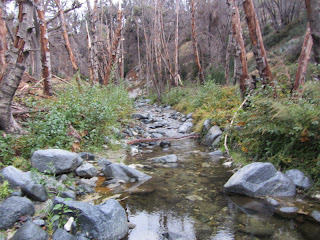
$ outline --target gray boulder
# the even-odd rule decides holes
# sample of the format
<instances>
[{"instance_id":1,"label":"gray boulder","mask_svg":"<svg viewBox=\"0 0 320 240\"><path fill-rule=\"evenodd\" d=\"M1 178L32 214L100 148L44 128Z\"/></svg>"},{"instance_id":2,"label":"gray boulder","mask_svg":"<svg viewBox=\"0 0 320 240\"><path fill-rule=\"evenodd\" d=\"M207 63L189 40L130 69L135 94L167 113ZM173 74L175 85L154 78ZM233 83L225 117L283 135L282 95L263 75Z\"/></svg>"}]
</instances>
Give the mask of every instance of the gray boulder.
<instances>
[{"instance_id":1,"label":"gray boulder","mask_svg":"<svg viewBox=\"0 0 320 240\"><path fill-rule=\"evenodd\" d=\"M225 192L229 193L233 193L250 196L251 197L274 196L278 197L295 196L296 190L294 183L287 176L280 172L270 163L257 162L248 165L242 168L232 176L224 186Z\"/></svg>"},{"instance_id":2,"label":"gray boulder","mask_svg":"<svg viewBox=\"0 0 320 240\"><path fill-rule=\"evenodd\" d=\"M182 124L178 130L178 133L183 133L181 134L190 133L193 127L194 126L192 122L185 122L183 125Z\"/></svg>"},{"instance_id":3,"label":"gray boulder","mask_svg":"<svg viewBox=\"0 0 320 240\"><path fill-rule=\"evenodd\" d=\"M320 212L318 211L313 211L311 214L311 215L315 221L319 222L320 224Z\"/></svg>"},{"instance_id":4,"label":"gray boulder","mask_svg":"<svg viewBox=\"0 0 320 240\"><path fill-rule=\"evenodd\" d=\"M1 177L1 176L9 182L12 187L21 187L23 186L32 180L31 176L29 172L23 172L13 166L8 166L1 170L1 172L0 179Z\"/></svg>"},{"instance_id":5,"label":"gray boulder","mask_svg":"<svg viewBox=\"0 0 320 240\"><path fill-rule=\"evenodd\" d=\"M112 162L104 158L102 158L98 160L98 165L103 168L104 167L108 166L108 165L112 164Z\"/></svg>"},{"instance_id":6,"label":"gray boulder","mask_svg":"<svg viewBox=\"0 0 320 240\"><path fill-rule=\"evenodd\" d=\"M292 180L297 187L302 189L306 189L310 188L312 184L311 183L310 179L302 172L301 171L296 169L293 169L288 171L284 174L287 176Z\"/></svg>"},{"instance_id":7,"label":"gray boulder","mask_svg":"<svg viewBox=\"0 0 320 240\"><path fill-rule=\"evenodd\" d=\"M206 134L210 129L211 127L211 121L212 120L208 119L204 121L202 129L202 132Z\"/></svg>"},{"instance_id":8,"label":"gray boulder","mask_svg":"<svg viewBox=\"0 0 320 240\"><path fill-rule=\"evenodd\" d=\"M54 233L52 237L52 240L75 240L75 236L74 236L70 234L66 231L64 229L58 228Z\"/></svg>"},{"instance_id":9,"label":"gray boulder","mask_svg":"<svg viewBox=\"0 0 320 240\"><path fill-rule=\"evenodd\" d=\"M132 116L133 119L141 120L142 119L149 119L149 116L146 114L137 113L133 113Z\"/></svg>"},{"instance_id":10,"label":"gray boulder","mask_svg":"<svg viewBox=\"0 0 320 240\"><path fill-rule=\"evenodd\" d=\"M72 200L76 200L76 194L75 192L71 190L66 190L68 191L61 191L59 192L59 196L63 198L71 198Z\"/></svg>"},{"instance_id":11,"label":"gray boulder","mask_svg":"<svg viewBox=\"0 0 320 240\"><path fill-rule=\"evenodd\" d=\"M85 161L94 161L95 159L95 155L91 153L87 152L81 152L77 154Z\"/></svg>"},{"instance_id":12,"label":"gray boulder","mask_svg":"<svg viewBox=\"0 0 320 240\"><path fill-rule=\"evenodd\" d=\"M46 190L44 186L40 184L34 183L33 180L22 187L22 192L29 198L35 201L45 202L48 198L48 195Z\"/></svg>"},{"instance_id":13,"label":"gray boulder","mask_svg":"<svg viewBox=\"0 0 320 240\"><path fill-rule=\"evenodd\" d=\"M22 216L28 215L32 216L35 212L35 209L33 204L29 199L22 197L11 197L7 199L0 205L0 230L5 230L13 226L16 221Z\"/></svg>"},{"instance_id":14,"label":"gray boulder","mask_svg":"<svg viewBox=\"0 0 320 240\"><path fill-rule=\"evenodd\" d=\"M82 165L75 170L76 174L81 177L86 178L90 178L94 177L98 175L98 171L93 165L89 163L86 163Z\"/></svg>"},{"instance_id":15,"label":"gray boulder","mask_svg":"<svg viewBox=\"0 0 320 240\"><path fill-rule=\"evenodd\" d=\"M212 127L211 127L207 134L205 136L203 142L204 145L209 146L214 146L218 144L220 140L222 133L221 129L216 125Z\"/></svg>"},{"instance_id":16,"label":"gray boulder","mask_svg":"<svg viewBox=\"0 0 320 240\"><path fill-rule=\"evenodd\" d=\"M83 202L71 201L65 201L61 198L57 197L54 200L56 204L63 204L67 206L71 210L76 211L78 216L77 219L78 220L77 225L79 224L81 232L85 232L88 233L89 237L100 240L121 239L127 234L128 230L127 218L125 210L122 207L117 201L112 199L107 201L102 204L94 206L88 203Z\"/></svg>"},{"instance_id":17,"label":"gray boulder","mask_svg":"<svg viewBox=\"0 0 320 240\"><path fill-rule=\"evenodd\" d=\"M133 179L139 181L146 181L152 178L150 176L128 166L120 164L111 164L102 169L102 171L106 178L112 178L118 180L122 180L126 182L130 182Z\"/></svg>"},{"instance_id":18,"label":"gray boulder","mask_svg":"<svg viewBox=\"0 0 320 240\"><path fill-rule=\"evenodd\" d=\"M47 232L37 225L33 223L30 221L26 222L28 223L23 224L21 228L16 232L11 240L48 240L49 238L49 236Z\"/></svg>"},{"instance_id":19,"label":"gray boulder","mask_svg":"<svg viewBox=\"0 0 320 240\"><path fill-rule=\"evenodd\" d=\"M33 167L37 169L41 172L50 172L56 174L68 173L73 171L79 166L80 166L83 161L83 160L78 154L64 150L58 149L49 149L45 150L39 150L34 152L31 158L31 162L32 166Z\"/></svg>"},{"instance_id":20,"label":"gray boulder","mask_svg":"<svg viewBox=\"0 0 320 240\"><path fill-rule=\"evenodd\" d=\"M178 159L176 155L174 154L170 155L168 155L154 158L150 159L153 163L164 163L162 164L171 163L177 163L178 161Z\"/></svg>"}]
</instances>

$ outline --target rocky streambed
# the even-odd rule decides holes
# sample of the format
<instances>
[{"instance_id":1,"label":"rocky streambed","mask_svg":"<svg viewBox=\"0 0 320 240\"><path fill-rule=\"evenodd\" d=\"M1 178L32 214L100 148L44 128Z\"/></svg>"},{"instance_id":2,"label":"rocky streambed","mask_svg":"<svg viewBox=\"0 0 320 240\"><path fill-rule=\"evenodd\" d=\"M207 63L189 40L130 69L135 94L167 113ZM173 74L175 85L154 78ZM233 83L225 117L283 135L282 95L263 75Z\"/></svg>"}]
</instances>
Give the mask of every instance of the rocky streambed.
<instances>
[{"instance_id":1,"label":"rocky streambed","mask_svg":"<svg viewBox=\"0 0 320 240\"><path fill-rule=\"evenodd\" d=\"M53 234L53 239L187 239L316 239L320 233L320 204L296 193L296 186L307 189L313 183L298 171L292 171L285 174L278 172L271 164L255 163L239 170L215 146L220 140L222 132L218 126L211 126L209 121L205 122L204 128L207 133L201 141L192 131L192 114L186 115L177 112L166 106L149 105L149 100L141 100L136 103L138 111L132 115L133 121L122 129L114 129L121 140L115 141L106 137L106 141L118 144L127 151L114 152L108 149L104 159L89 153L76 154L57 149L51 150L41 150L34 153L31 160L32 165L37 171L23 172L11 166L1 170L2 178L18 189L12 196L0 204L0 229L8 232L8 239L48 239L48 233ZM18 229L15 234L12 229Z\"/></svg>"}]
</instances>

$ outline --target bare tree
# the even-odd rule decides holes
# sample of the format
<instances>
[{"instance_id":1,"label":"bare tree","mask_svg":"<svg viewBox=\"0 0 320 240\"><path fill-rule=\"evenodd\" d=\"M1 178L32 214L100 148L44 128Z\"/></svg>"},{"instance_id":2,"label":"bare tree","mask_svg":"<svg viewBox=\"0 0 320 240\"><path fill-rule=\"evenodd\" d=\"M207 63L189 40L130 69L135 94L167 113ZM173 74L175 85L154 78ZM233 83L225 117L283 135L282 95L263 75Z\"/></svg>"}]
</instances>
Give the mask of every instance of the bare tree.
<instances>
[{"instance_id":1,"label":"bare tree","mask_svg":"<svg viewBox=\"0 0 320 240\"><path fill-rule=\"evenodd\" d=\"M198 70L198 75L201 83L204 83L204 75L202 67L200 61L198 49L197 34L196 30L195 13L195 2L194 0L190 0L191 21L192 39L194 55L195 55L195 60Z\"/></svg>"},{"instance_id":2,"label":"bare tree","mask_svg":"<svg viewBox=\"0 0 320 240\"><path fill-rule=\"evenodd\" d=\"M176 0L176 20L175 37L175 49L174 62L175 66L174 79L174 85L177 86L179 85L179 79L181 83L179 72L179 64L178 60L179 48L179 19L180 1L178 0Z\"/></svg>"},{"instance_id":3,"label":"bare tree","mask_svg":"<svg viewBox=\"0 0 320 240\"><path fill-rule=\"evenodd\" d=\"M317 64L320 64L320 1L318 0L305 0L306 7L308 20L310 24L311 34L313 39L315 58Z\"/></svg>"},{"instance_id":4,"label":"bare tree","mask_svg":"<svg viewBox=\"0 0 320 240\"><path fill-rule=\"evenodd\" d=\"M253 52L256 60L257 68L259 72L260 77L262 77L264 83L273 86L273 80L271 71L269 66L263 41L259 23L257 17L252 0L244 0L243 5L249 30L251 40L253 47Z\"/></svg>"},{"instance_id":5,"label":"bare tree","mask_svg":"<svg viewBox=\"0 0 320 240\"><path fill-rule=\"evenodd\" d=\"M307 30L305 36L304 42L303 44L301 53L299 59L299 65L296 73L294 86L293 90L295 91L299 91L300 90L300 86L303 86L305 82L305 78L307 70L308 64L310 57L311 52L313 44L313 41L311 35L310 24L308 24Z\"/></svg>"},{"instance_id":6,"label":"bare tree","mask_svg":"<svg viewBox=\"0 0 320 240\"><path fill-rule=\"evenodd\" d=\"M9 60L7 63L7 67L0 83L0 129L9 132L14 132L19 130L20 128L16 121L14 119L12 115L11 108L14 95L18 87L25 69L25 63L28 56L30 47L31 35L33 28L33 1L27 0L17 2L19 5L19 17L18 15L19 23L17 29L16 37L13 49L11 49L10 54Z\"/></svg>"},{"instance_id":7,"label":"bare tree","mask_svg":"<svg viewBox=\"0 0 320 240\"><path fill-rule=\"evenodd\" d=\"M44 15L44 4L43 0L35 0L36 7L40 23L40 34L42 65L42 76L44 79L44 94L51 96L52 94L52 80L51 63L50 56L49 41L47 31L46 23Z\"/></svg>"},{"instance_id":8,"label":"bare tree","mask_svg":"<svg viewBox=\"0 0 320 240\"><path fill-rule=\"evenodd\" d=\"M111 51L109 54L109 59L108 64L106 68L105 74L103 82L104 85L108 85L109 84L110 76L111 73L115 64L116 57L117 53L118 46L121 38L122 22L122 15L121 6L119 3L119 7L117 15L117 19L118 25L115 31Z\"/></svg>"},{"instance_id":9,"label":"bare tree","mask_svg":"<svg viewBox=\"0 0 320 240\"><path fill-rule=\"evenodd\" d=\"M246 57L246 52L243 39L242 32L240 17L239 11L237 5L236 5L234 0L230 0L229 2L230 2L232 9L232 31L233 37L235 40L236 58L238 59L235 67L236 75L237 79L239 79L239 81L241 96L244 98L246 90L246 81L248 81L249 80L247 64Z\"/></svg>"},{"instance_id":10,"label":"bare tree","mask_svg":"<svg viewBox=\"0 0 320 240\"><path fill-rule=\"evenodd\" d=\"M4 1L0 1L0 82L1 80L1 76L3 75L6 65L5 57L5 53L7 50L7 39L6 41L7 33L6 24L3 15L3 10L5 6L3 2Z\"/></svg>"}]
</instances>

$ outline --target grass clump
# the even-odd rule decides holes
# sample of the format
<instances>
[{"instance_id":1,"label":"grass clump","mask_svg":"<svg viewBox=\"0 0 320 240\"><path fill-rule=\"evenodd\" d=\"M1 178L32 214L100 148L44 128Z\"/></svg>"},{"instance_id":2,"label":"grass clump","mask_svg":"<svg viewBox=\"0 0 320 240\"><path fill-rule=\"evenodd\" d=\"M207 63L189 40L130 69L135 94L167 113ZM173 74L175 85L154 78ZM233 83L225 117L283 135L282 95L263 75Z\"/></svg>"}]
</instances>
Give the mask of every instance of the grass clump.
<instances>
[{"instance_id":1,"label":"grass clump","mask_svg":"<svg viewBox=\"0 0 320 240\"><path fill-rule=\"evenodd\" d=\"M0 145L2 149L0 156L0 160L3 166L12 164L14 160L15 164L23 168L28 168L20 159L13 159L13 156L20 156L26 159L30 158L33 151L40 149L53 148L57 148L75 151L100 149L105 142L105 135L113 136L114 132L111 130L115 127L120 127L122 122L126 121L128 115L132 110L133 103L123 85L116 86L111 85L107 87L95 86L90 86L81 92L76 88L62 89L55 99L43 100L38 101L30 100L28 104L38 109L46 108L46 112L39 112L32 116L28 121L24 123L24 128L28 133L21 136L13 136L2 133L0 136Z\"/></svg>"}]
</instances>

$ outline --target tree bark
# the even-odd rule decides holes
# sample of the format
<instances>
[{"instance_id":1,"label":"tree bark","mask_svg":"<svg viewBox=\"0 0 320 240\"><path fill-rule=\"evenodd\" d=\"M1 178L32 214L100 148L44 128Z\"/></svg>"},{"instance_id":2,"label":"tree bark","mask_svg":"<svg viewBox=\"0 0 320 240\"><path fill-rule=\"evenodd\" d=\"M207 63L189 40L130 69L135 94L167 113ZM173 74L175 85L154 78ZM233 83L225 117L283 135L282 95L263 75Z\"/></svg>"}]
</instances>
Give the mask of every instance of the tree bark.
<instances>
[{"instance_id":1,"label":"tree bark","mask_svg":"<svg viewBox=\"0 0 320 240\"><path fill-rule=\"evenodd\" d=\"M14 132L19 130L20 128L16 121L13 118L11 109L12 103L13 98L21 80L23 73L25 70L25 61L29 54L32 30L33 30L33 1L27 0L20 0L19 3L19 23L17 29L16 37L13 49L10 52L9 58L8 65L2 79L0 83L0 129L9 132Z\"/></svg>"},{"instance_id":2,"label":"tree bark","mask_svg":"<svg viewBox=\"0 0 320 240\"><path fill-rule=\"evenodd\" d=\"M104 85L108 85L109 84L110 76L111 73L115 63L117 52L117 51L121 36L122 24L122 12L120 6L119 8L117 18L118 25L115 31L112 47L111 51L109 54L109 59L105 74L103 83Z\"/></svg>"},{"instance_id":3,"label":"tree bark","mask_svg":"<svg viewBox=\"0 0 320 240\"><path fill-rule=\"evenodd\" d=\"M239 60L237 66L235 66L236 70L236 76L238 76L239 80L240 90L242 98L244 98L246 90L246 82L249 78L248 74L248 70L246 58L246 52L243 39L242 32L240 17L240 16L238 8L235 3L234 0L230 0L232 8L232 28L233 38L235 39L236 45L235 50L236 48L236 56Z\"/></svg>"},{"instance_id":4,"label":"tree bark","mask_svg":"<svg viewBox=\"0 0 320 240\"><path fill-rule=\"evenodd\" d=\"M192 39L194 55L195 55L195 61L198 69L198 73L199 79L201 83L204 83L204 76L202 67L200 61L198 49L198 44L196 36L197 36L196 30L195 13L195 5L194 0L190 0L191 21Z\"/></svg>"},{"instance_id":5,"label":"tree bark","mask_svg":"<svg viewBox=\"0 0 320 240\"><path fill-rule=\"evenodd\" d=\"M51 66L50 53L48 37L46 24L44 14L44 4L43 0L35 0L36 7L40 23L40 40L41 44L42 72L42 76L44 79L44 94L51 96L52 96L52 77Z\"/></svg>"},{"instance_id":6,"label":"tree bark","mask_svg":"<svg viewBox=\"0 0 320 240\"><path fill-rule=\"evenodd\" d=\"M179 84L180 75L179 74L179 64L178 60L179 54L179 19L180 1L178 0L176 0L176 20L175 37L175 48L174 63L175 67L174 76L174 86L178 86Z\"/></svg>"},{"instance_id":7,"label":"tree bark","mask_svg":"<svg viewBox=\"0 0 320 240\"><path fill-rule=\"evenodd\" d=\"M313 44L313 40L311 36L310 24L308 24L308 25L301 53L299 59L299 65L296 73L294 86L293 90L296 91L301 91L300 86L303 86L305 82L305 78L309 61L312 48Z\"/></svg>"},{"instance_id":8,"label":"tree bark","mask_svg":"<svg viewBox=\"0 0 320 240\"><path fill-rule=\"evenodd\" d=\"M256 60L257 68L259 72L260 77L263 79L263 83L268 84L272 86L274 85L273 82L272 74L269 66L263 41L259 23L254 7L252 0L244 0L243 5L249 30L251 40L253 47L253 52Z\"/></svg>"},{"instance_id":9,"label":"tree bark","mask_svg":"<svg viewBox=\"0 0 320 240\"><path fill-rule=\"evenodd\" d=\"M310 24L311 34L313 41L314 50L316 63L320 65L320 1L318 0L305 0L306 7L308 20Z\"/></svg>"},{"instance_id":10,"label":"tree bark","mask_svg":"<svg viewBox=\"0 0 320 240\"><path fill-rule=\"evenodd\" d=\"M6 67L6 65L5 54L7 50L7 39L6 41L7 31L5 21L3 15L4 3L0 0L0 81Z\"/></svg>"}]
</instances>

